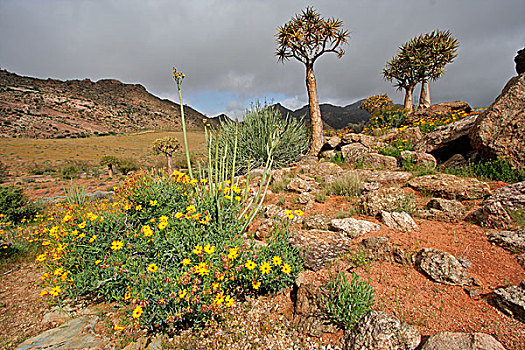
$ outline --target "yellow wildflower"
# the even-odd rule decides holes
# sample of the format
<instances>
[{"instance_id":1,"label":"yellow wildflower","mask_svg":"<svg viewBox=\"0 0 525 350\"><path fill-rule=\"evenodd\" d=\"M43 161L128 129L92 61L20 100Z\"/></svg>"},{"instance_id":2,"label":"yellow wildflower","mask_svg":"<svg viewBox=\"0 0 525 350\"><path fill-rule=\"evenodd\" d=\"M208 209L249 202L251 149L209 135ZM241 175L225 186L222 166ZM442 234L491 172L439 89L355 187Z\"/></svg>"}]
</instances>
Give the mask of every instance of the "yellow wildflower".
<instances>
[{"instance_id":1,"label":"yellow wildflower","mask_svg":"<svg viewBox=\"0 0 525 350\"><path fill-rule=\"evenodd\" d=\"M282 267L281 269L283 273L288 274L290 274L291 270L291 266L287 263L285 263Z\"/></svg>"},{"instance_id":2,"label":"yellow wildflower","mask_svg":"<svg viewBox=\"0 0 525 350\"><path fill-rule=\"evenodd\" d=\"M257 264L250 260L247 260L245 264L245 266L248 270L252 270L256 268L257 266Z\"/></svg>"},{"instance_id":3,"label":"yellow wildflower","mask_svg":"<svg viewBox=\"0 0 525 350\"><path fill-rule=\"evenodd\" d=\"M182 299L186 296L187 292L187 290L185 289L181 290L180 290L178 294L180 299Z\"/></svg>"},{"instance_id":4,"label":"yellow wildflower","mask_svg":"<svg viewBox=\"0 0 525 350\"><path fill-rule=\"evenodd\" d=\"M143 310L141 306L137 306L134 310L132 314L132 316L134 319L138 319L142 314L143 312Z\"/></svg>"},{"instance_id":5,"label":"yellow wildflower","mask_svg":"<svg viewBox=\"0 0 525 350\"><path fill-rule=\"evenodd\" d=\"M268 274L271 270L271 265L267 262L263 262L260 266L259 268L261 272L263 275Z\"/></svg>"},{"instance_id":6,"label":"yellow wildflower","mask_svg":"<svg viewBox=\"0 0 525 350\"><path fill-rule=\"evenodd\" d=\"M44 289L44 291L43 289L40 293L40 297L42 297L47 294L48 294L48 291Z\"/></svg>"},{"instance_id":7,"label":"yellow wildflower","mask_svg":"<svg viewBox=\"0 0 525 350\"><path fill-rule=\"evenodd\" d=\"M281 257L277 256L274 256L272 259L272 261L273 265L278 266L282 264L282 260Z\"/></svg>"},{"instance_id":8,"label":"yellow wildflower","mask_svg":"<svg viewBox=\"0 0 525 350\"><path fill-rule=\"evenodd\" d=\"M78 227L81 229L85 228L86 224L86 223L84 220L82 223L78 224Z\"/></svg>"},{"instance_id":9,"label":"yellow wildflower","mask_svg":"<svg viewBox=\"0 0 525 350\"><path fill-rule=\"evenodd\" d=\"M204 250L207 254L211 255L215 250L215 246L210 246L209 242L204 248Z\"/></svg>"},{"instance_id":10,"label":"yellow wildflower","mask_svg":"<svg viewBox=\"0 0 525 350\"><path fill-rule=\"evenodd\" d=\"M151 237L153 234L153 232L150 226L148 225L146 225L142 227L142 231L143 231L145 237Z\"/></svg>"},{"instance_id":11,"label":"yellow wildflower","mask_svg":"<svg viewBox=\"0 0 525 350\"><path fill-rule=\"evenodd\" d=\"M190 264L191 263L190 259L186 258L184 260L183 258L182 265L185 266L186 266Z\"/></svg>"},{"instance_id":12,"label":"yellow wildflower","mask_svg":"<svg viewBox=\"0 0 525 350\"><path fill-rule=\"evenodd\" d=\"M113 241L111 245L111 249L115 251L122 249L123 245L123 242L119 241Z\"/></svg>"},{"instance_id":13,"label":"yellow wildflower","mask_svg":"<svg viewBox=\"0 0 525 350\"><path fill-rule=\"evenodd\" d=\"M252 281L252 287L256 290L260 287L261 283L260 281Z\"/></svg>"},{"instance_id":14,"label":"yellow wildflower","mask_svg":"<svg viewBox=\"0 0 525 350\"><path fill-rule=\"evenodd\" d=\"M49 293L51 295L56 297L61 291L60 287L58 286L56 286L50 290Z\"/></svg>"},{"instance_id":15,"label":"yellow wildflower","mask_svg":"<svg viewBox=\"0 0 525 350\"><path fill-rule=\"evenodd\" d=\"M158 266L154 263L153 263L151 264L147 267L147 270L150 272L156 272L158 270Z\"/></svg>"},{"instance_id":16,"label":"yellow wildflower","mask_svg":"<svg viewBox=\"0 0 525 350\"><path fill-rule=\"evenodd\" d=\"M238 252L238 248L230 248L229 251L228 255L228 259L233 260L235 260L238 256L239 255Z\"/></svg>"},{"instance_id":17,"label":"yellow wildflower","mask_svg":"<svg viewBox=\"0 0 525 350\"><path fill-rule=\"evenodd\" d=\"M193 250L193 253L197 255L200 255L202 253L203 249L203 247L202 246L198 244Z\"/></svg>"}]
</instances>

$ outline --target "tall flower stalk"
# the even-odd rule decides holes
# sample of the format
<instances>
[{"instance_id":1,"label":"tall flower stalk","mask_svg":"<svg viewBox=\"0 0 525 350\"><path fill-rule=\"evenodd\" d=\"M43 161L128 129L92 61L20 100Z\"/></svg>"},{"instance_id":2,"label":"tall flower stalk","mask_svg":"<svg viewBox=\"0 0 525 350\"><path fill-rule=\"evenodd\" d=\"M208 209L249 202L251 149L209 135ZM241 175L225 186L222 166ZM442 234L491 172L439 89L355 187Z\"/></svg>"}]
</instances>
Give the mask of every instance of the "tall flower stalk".
<instances>
[{"instance_id":1,"label":"tall flower stalk","mask_svg":"<svg viewBox=\"0 0 525 350\"><path fill-rule=\"evenodd\" d=\"M176 67L173 67L173 77L177 85L179 97L181 114L181 120L183 132L183 139L185 150L186 157L189 176L193 181L193 175L188 145L187 141L187 137L184 112L183 106L183 102L181 90L181 85L183 80L185 76L182 72L178 71Z\"/></svg>"}]
</instances>

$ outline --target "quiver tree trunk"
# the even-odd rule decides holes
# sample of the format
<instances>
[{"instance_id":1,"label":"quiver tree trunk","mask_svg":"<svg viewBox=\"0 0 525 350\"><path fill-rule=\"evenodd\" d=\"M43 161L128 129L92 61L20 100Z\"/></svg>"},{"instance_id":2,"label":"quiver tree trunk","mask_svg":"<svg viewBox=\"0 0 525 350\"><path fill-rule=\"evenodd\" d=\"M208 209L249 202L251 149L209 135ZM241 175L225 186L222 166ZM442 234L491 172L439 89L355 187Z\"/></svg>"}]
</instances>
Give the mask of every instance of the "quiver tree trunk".
<instances>
[{"instance_id":1,"label":"quiver tree trunk","mask_svg":"<svg viewBox=\"0 0 525 350\"><path fill-rule=\"evenodd\" d=\"M430 107L431 103L430 97L429 84L428 80L423 80L421 83L421 89L419 103L419 108L426 108Z\"/></svg>"},{"instance_id":2,"label":"quiver tree trunk","mask_svg":"<svg viewBox=\"0 0 525 350\"><path fill-rule=\"evenodd\" d=\"M311 133L311 139L310 148L308 154L311 155L317 155L321 148L323 143L323 127L316 86L316 81L313 68L313 64L309 64L311 65L306 65L306 85L308 93L309 101L309 109Z\"/></svg>"},{"instance_id":3,"label":"quiver tree trunk","mask_svg":"<svg viewBox=\"0 0 525 350\"><path fill-rule=\"evenodd\" d=\"M108 164L108 177L111 178L113 177L113 166L112 164Z\"/></svg>"},{"instance_id":4,"label":"quiver tree trunk","mask_svg":"<svg viewBox=\"0 0 525 350\"><path fill-rule=\"evenodd\" d=\"M404 109L408 112L406 113L411 113L413 110L413 94L414 86L410 86L410 87L405 88L405 94L404 105Z\"/></svg>"}]
</instances>

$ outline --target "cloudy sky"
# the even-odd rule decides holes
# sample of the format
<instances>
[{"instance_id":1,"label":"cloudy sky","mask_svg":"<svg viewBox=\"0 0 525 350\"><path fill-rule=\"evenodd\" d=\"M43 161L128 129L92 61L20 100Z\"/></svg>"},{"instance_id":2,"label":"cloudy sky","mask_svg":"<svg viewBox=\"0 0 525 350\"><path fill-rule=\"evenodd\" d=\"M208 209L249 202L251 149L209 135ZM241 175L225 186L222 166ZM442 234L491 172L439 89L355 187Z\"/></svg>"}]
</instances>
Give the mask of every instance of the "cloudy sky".
<instances>
[{"instance_id":1,"label":"cloudy sky","mask_svg":"<svg viewBox=\"0 0 525 350\"><path fill-rule=\"evenodd\" d=\"M444 77L431 85L432 102L462 99L474 106L488 106L515 72L513 59L517 51L525 46L525 0L325 0L319 1L273 0L0 0L0 67L22 75L44 78L69 79L91 79L114 78L129 83L140 83L156 96L178 100L176 86L170 74L174 65L187 74L183 84L184 102L211 117L222 112L239 117L246 106L257 99L279 102L293 110L307 103L304 66L295 60L280 64L274 57L276 29L307 6L314 6L325 17L335 17L342 20L351 37L344 56L339 60L332 54L325 54L315 64L320 102L346 105L373 94L386 93L398 103L404 96L381 78L381 70L402 43L419 34L437 29L450 30L460 43L457 59L448 66Z\"/></svg>"}]
</instances>

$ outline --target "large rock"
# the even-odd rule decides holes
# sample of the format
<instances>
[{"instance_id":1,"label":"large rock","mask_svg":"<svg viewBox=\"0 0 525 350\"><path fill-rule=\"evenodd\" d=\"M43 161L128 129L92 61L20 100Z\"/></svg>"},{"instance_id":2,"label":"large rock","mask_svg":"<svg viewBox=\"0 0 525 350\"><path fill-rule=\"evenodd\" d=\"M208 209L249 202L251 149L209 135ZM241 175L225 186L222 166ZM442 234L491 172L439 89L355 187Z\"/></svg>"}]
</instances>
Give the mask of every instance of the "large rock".
<instances>
[{"instance_id":1,"label":"large rock","mask_svg":"<svg viewBox=\"0 0 525 350\"><path fill-rule=\"evenodd\" d=\"M330 223L332 219L332 218L326 215L322 214L317 214L319 215L315 215L309 216L304 218L303 223L303 228L310 230L314 229L321 230L329 230Z\"/></svg>"},{"instance_id":2,"label":"large rock","mask_svg":"<svg viewBox=\"0 0 525 350\"><path fill-rule=\"evenodd\" d=\"M376 153L368 153L364 155L362 161L364 167L376 169L393 169L397 168L397 161L396 157L388 156Z\"/></svg>"},{"instance_id":3,"label":"large rock","mask_svg":"<svg viewBox=\"0 0 525 350\"><path fill-rule=\"evenodd\" d=\"M323 286L319 287L312 284L302 284L298 286L296 295L294 299L294 308L293 323L297 329L312 336L318 337L325 333L333 333L338 331L338 329L331 321L326 305L326 298L328 294L328 289Z\"/></svg>"},{"instance_id":4,"label":"large rock","mask_svg":"<svg viewBox=\"0 0 525 350\"><path fill-rule=\"evenodd\" d=\"M345 171L338 165L332 162L323 161L317 163L303 166L299 167L298 171L303 173L311 177L319 177L323 178L330 175L339 175Z\"/></svg>"},{"instance_id":5,"label":"large rock","mask_svg":"<svg viewBox=\"0 0 525 350\"><path fill-rule=\"evenodd\" d=\"M449 124L438 127L433 131L427 134L414 146L414 150L420 152L430 153L442 162L448 159L453 155L457 153L466 154L472 151L472 147L470 143L469 133L473 126L478 116L477 115L473 115Z\"/></svg>"},{"instance_id":6,"label":"large rock","mask_svg":"<svg viewBox=\"0 0 525 350\"><path fill-rule=\"evenodd\" d=\"M359 244L357 248L359 252L365 253L368 258L373 260L382 261L386 261L395 262L401 264L407 264L410 262L406 252L402 249L394 245L390 242L388 238L384 237L371 237L362 240Z\"/></svg>"},{"instance_id":7,"label":"large rock","mask_svg":"<svg viewBox=\"0 0 525 350\"><path fill-rule=\"evenodd\" d=\"M351 238L355 238L356 237L372 231L378 230L381 226L377 224L369 221L364 220L360 220L352 218L344 218L342 219L332 219L330 223L330 230L344 234L344 236Z\"/></svg>"},{"instance_id":8,"label":"large rock","mask_svg":"<svg viewBox=\"0 0 525 350\"><path fill-rule=\"evenodd\" d=\"M474 281L473 277L468 273L463 265L452 255L446 252L431 248L424 248L416 254L414 261L416 268L428 275L433 280L440 283L451 285L471 285Z\"/></svg>"},{"instance_id":9,"label":"large rock","mask_svg":"<svg viewBox=\"0 0 525 350\"><path fill-rule=\"evenodd\" d=\"M494 291L494 296L493 300L497 307L503 312L508 315L509 315L522 322L525 323L525 279L517 286L512 286L504 288L499 288Z\"/></svg>"},{"instance_id":10,"label":"large rock","mask_svg":"<svg viewBox=\"0 0 525 350\"><path fill-rule=\"evenodd\" d=\"M517 54L514 59L516 66L515 66L517 74L519 75L525 73L525 48L518 51Z\"/></svg>"},{"instance_id":11,"label":"large rock","mask_svg":"<svg viewBox=\"0 0 525 350\"><path fill-rule=\"evenodd\" d=\"M410 232L411 231L420 231L418 226L410 215L405 212L393 212L381 211L379 215L381 220L385 225L389 227L397 230Z\"/></svg>"},{"instance_id":12,"label":"large rock","mask_svg":"<svg viewBox=\"0 0 525 350\"><path fill-rule=\"evenodd\" d=\"M489 235L489 241L506 249L510 251L520 251L525 252L525 228L514 231L502 231L494 232Z\"/></svg>"},{"instance_id":13,"label":"large rock","mask_svg":"<svg viewBox=\"0 0 525 350\"><path fill-rule=\"evenodd\" d=\"M420 349L421 350L505 350L503 345L490 335L483 333L477 333L443 332L431 336L428 339Z\"/></svg>"},{"instance_id":14,"label":"large rock","mask_svg":"<svg viewBox=\"0 0 525 350\"><path fill-rule=\"evenodd\" d=\"M432 155L428 153L419 152L411 151L402 151L399 156L399 160L402 166L405 163L411 163L416 166L431 168L435 168L437 166L437 162L436 158Z\"/></svg>"},{"instance_id":15,"label":"large rock","mask_svg":"<svg viewBox=\"0 0 525 350\"><path fill-rule=\"evenodd\" d=\"M507 157L516 166L525 167L525 74L521 74L520 76L514 77L507 83L502 92L491 106L478 117L470 132L471 143L474 148L489 157L497 157L495 156Z\"/></svg>"},{"instance_id":16,"label":"large rock","mask_svg":"<svg viewBox=\"0 0 525 350\"><path fill-rule=\"evenodd\" d=\"M56 328L51 329L39 335L29 339L20 344L16 349L18 350L45 349L61 350L72 349L114 349L109 343L109 340L103 336L95 333L94 328L98 320L96 316L85 315L81 317L73 319L62 325Z\"/></svg>"},{"instance_id":17,"label":"large rock","mask_svg":"<svg viewBox=\"0 0 525 350\"><path fill-rule=\"evenodd\" d=\"M341 147L341 152L346 162L355 165L360 162L361 162L365 155L372 151L367 147L359 143L354 143L352 144L345 145Z\"/></svg>"},{"instance_id":18,"label":"large rock","mask_svg":"<svg viewBox=\"0 0 525 350\"><path fill-rule=\"evenodd\" d=\"M426 204L426 208L418 211L420 217L427 219L432 220L443 222L457 222L463 220L466 214L466 210L464 206L461 202L453 200L449 200L441 198L433 198Z\"/></svg>"},{"instance_id":19,"label":"large rock","mask_svg":"<svg viewBox=\"0 0 525 350\"><path fill-rule=\"evenodd\" d=\"M287 190L296 192L300 193L313 191L314 190L318 188L318 186L317 182L313 179L305 179L297 177L293 178L287 186Z\"/></svg>"},{"instance_id":20,"label":"large rock","mask_svg":"<svg viewBox=\"0 0 525 350\"><path fill-rule=\"evenodd\" d=\"M293 237L290 238L290 242L293 246L304 250L305 252L304 263L306 268L316 271L320 270L327 264L338 258L338 256L346 252L351 248L349 239L338 233L332 231L316 230L298 230Z\"/></svg>"},{"instance_id":21,"label":"large rock","mask_svg":"<svg viewBox=\"0 0 525 350\"><path fill-rule=\"evenodd\" d=\"M402 211L408 207L412 207L415 208L415 198L406 194L402 189L393 187L391 188L386 188L375 191L361 197L358 202L358 205L363 212L368 215L374 216L378 215L382 211Z\"/></svg>"},{"instance_id":22,"label":"large rock","mask_svg":"<svg viewBox=\"0 0 525 350\"><path fill-rule=\"evenodd\" d=\"M449 174L437 174L435 175L427 175L414 178L408 182L409 186L416 190L431 193L434 195L449 199L467 200L476 199L480 199L491 194L490 187L487 183L478 180L474 178L463 178Z\"/></svg>"},{"instance_id":23,"label":"large rock","mask_svg":"<svg viewBox=\"0 0 525 350\"><path fill-rule=\"evenodd\" d=\"M348 133L342 136L342 143L345 144L359 143L370 149L374 148L377 144L377 141L375 137L368 135L364 134Z\"/></svg>"},{"instance_id":24,"label":"large rock","mask_svg":"<svg viewBox=\"0 0 525 350\"><path fill-rule=\"evenodd\" d=\"M393 316L389 316L383 312L377 311L370 311L361 318L358 323L353 329L345 331L343 338L343 350L363 350L367 349L382 350L413 350L418 346L421 340L420 334L416 327L405 323Z\"/></svg>"},{"instance_id":25,"label":"large rock","mask_svg":"<svg viewBox=\"0 0 525 350\"><path fill-rule=\"evenodd\" d=\"M356 172L361 178L364 182L369 183L377 183L385 187L397 186L401 187L407 184L412 176L410 172L383 170L355 169L357 170L351 170L352 172Z\"/></svg>"},{"instance_id":26,"label":"large rock","mask_svg":"<svg viewBox=\"0 0 525 350\"><path fill-rule=\"evenodd\" d=\"M511 217L515 213L525 214L525 182L519 182L496 190L493 195L483 201L481 208L468 215L466 219L484 226L484 227L506 229L510 228L515 225L514 219Z\"/></svg>"}]
</instances>

